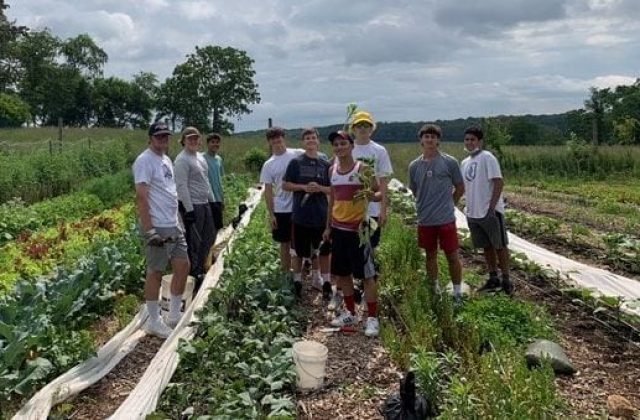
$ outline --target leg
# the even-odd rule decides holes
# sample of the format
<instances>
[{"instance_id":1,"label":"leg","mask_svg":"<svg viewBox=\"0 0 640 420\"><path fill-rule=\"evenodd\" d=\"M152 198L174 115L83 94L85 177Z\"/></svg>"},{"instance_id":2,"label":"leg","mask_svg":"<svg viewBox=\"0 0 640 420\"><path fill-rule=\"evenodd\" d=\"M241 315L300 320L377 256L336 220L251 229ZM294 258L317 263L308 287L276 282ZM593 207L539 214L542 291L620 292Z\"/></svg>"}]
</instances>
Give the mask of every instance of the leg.
<instances>
[{"instance_id":1,"label":"leg","mask_svg":"<svg viewBox=\"0 0 640 420\"><path fill-rule=\"evenodd\" d=\"M280 242L280 262L281 268L283 272L288 274L291 269L291 242Z\"/></svg>"},{"instance_id":2,"label":"leg","mask_svg":"<svg viewBox=\"0 0 640 420\"><path fill-rule=\"evenodd\" d=\"M146 301L158 301L160 288L161 286L162 272L158 271L147 271L144 288L144 296Z\"/></svg>"},{"instance_id":3,"label":"leg","mask_svg":"<svg viewBox=\"0 0 640 420\"><path fill-rule=\"evenodd\" d=\"M450 276L453 284L456 285L460 285L462 280L462 272L460 260L457 250L453 252L448 254L445 254L448 262Z\"/></svg>"},{"instance_id":4,"label":"leg","mask_svg":"<svg viewBox=\"0 0 640 420\"><path fill-rule=\"evenodd\" d=\"M502 275L508 277L510 272L510 266L509 268L510 260L509 250L506 246L496 251L498 259L498 262Z\"/></svg>"},{"instance_id":5,"label":"leg","mask_svg":"<svg viewBox=\"0 0 640 420\"><path fill-rule=\"evenodd\" d=\"M483 248L484 252L484 256L489 273L497 273L497 257L495 249L492 245L488 245Z\"/></svg>"}]
</instances>

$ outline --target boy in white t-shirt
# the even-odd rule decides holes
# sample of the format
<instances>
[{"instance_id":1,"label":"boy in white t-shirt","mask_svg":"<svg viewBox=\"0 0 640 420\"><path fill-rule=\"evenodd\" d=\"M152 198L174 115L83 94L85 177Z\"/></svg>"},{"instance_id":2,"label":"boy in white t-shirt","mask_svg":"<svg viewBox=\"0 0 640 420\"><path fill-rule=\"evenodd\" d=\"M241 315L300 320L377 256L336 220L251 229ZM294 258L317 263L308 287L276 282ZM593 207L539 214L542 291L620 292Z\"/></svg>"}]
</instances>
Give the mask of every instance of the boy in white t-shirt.
<instances>
[{"instance_id":1,"label":"boy in white t-shirt","mask_svg":"<svg viewBox=\"0 0 640 420\"><path fill-rule=\"evenodd\" d=\"M303 153L301 149L290 149L286 147L286 133L284 129L279 127L272 127L267 130L266 137L273 155L263 164L260 175L260 182L265 184L265 200L269 216L269 221L273 239L280 244L280 263L283 271L289 275L291 267L291 234L293 193L282 188L283 179L288 165L291 160Z\"/></svg>"},{"instance_id":2,"label":"boy in white t-shirt","mask_svg":"<svg viewBox=\"0 0 640 420\"><path fill-rule=\"evenodd\" d=\"M464 139L465 149L471 154L461 162L461 171L463 176L465 187L466 215L473 244L477 248L483 248L485 259L489 273L489 278L485 285L480 288L479 292L503 291L509 295L513 295L513 285L509 276L509 260L508 239L505 225L504 214L505 210L502 194L504 184L499 163L492 153L483 149L483 131L478 127L470 127L465 130ZM498 277L497 269L499 266L502 277Z\"/></svg>"}]
</instances>

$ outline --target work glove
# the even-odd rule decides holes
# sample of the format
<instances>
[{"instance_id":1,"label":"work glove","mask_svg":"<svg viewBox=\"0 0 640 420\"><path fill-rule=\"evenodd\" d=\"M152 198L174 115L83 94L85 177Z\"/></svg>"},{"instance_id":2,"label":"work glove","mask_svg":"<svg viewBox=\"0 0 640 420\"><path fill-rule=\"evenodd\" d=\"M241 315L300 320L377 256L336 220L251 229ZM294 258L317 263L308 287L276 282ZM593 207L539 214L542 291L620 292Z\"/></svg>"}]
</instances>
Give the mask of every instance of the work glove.
<instances>
[{"instance_id":1,"label":"work glove","mask_svg":"<svg viewBox=\"0 0 640 420\"><path fill-rule=\"evenodd\" d=\"M151 246L156 246L160 247L164 246L165 240L156 232L155 228L153 228L145 232L144 236L146 244L146 245Z\"/></svg>"}]
</instances>

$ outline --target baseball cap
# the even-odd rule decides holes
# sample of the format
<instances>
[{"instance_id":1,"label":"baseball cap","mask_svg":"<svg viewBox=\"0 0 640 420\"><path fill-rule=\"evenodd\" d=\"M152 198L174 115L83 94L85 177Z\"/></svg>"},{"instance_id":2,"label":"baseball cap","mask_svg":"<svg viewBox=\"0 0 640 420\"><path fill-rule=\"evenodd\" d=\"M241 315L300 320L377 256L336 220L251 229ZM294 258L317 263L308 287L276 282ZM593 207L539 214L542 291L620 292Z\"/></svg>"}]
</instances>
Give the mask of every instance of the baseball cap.
<instances>
[{"instance_id":1,"label":"baseball cap","mask_svg":"<svg viewBox=\"0 0 640 420\"><path fill-rule=\"evenodd\" d=\"M352 137L349 134L342 130L337 130L339 131L332 132L328 135L328 139L330 143L333 143L333 140L339 137L340 138L344 140L348 140L351 143L355 142L354 141Z\"/></svg>"},{"instance_id":2,"label":"baseball cap","mask_svg":"<svg viewBox=\"0 0 640 420\"><path fill-rule=\"evenodd\" d=\"M188 137L193 136L195 135L199 137L201 135L198 129L194 127L190 126L187 126L182 132L182 139L184 139Z\"/></svg>"},{"instance_id":3,"label":"baseball cap","mask_svg":"<svg viewBox=\"0 0 640 420\"><path fill-rule=\"evenodd\" d=\"M149 128L148 133L149 136L153 136L158 135L167 134L171 135L172 133L168 126L165 122L161 121L157 121L153 123L152 123Z\"/></svg>"},{"instance_id":4,"label":"baseball cap","mask_svg":"<svg viewBox=\"0 0 640 420\"><path fill-rule=\"evenodd\" d=\"M353 115L351 123L351 127L355 126L356 124L364 122L372 125L375 130L376 125L374 120L370 113L366 111L358 111Z\"/></svg>"}]
</instances>

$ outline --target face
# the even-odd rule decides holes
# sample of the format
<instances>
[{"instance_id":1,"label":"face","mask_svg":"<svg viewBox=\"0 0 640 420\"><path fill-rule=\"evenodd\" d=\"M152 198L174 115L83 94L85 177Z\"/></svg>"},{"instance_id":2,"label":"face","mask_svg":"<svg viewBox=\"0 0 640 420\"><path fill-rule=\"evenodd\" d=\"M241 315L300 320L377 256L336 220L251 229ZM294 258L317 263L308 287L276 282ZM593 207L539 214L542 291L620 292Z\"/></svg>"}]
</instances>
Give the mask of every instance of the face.
<instances>
[{"instance_id":1,"label":"face","mask_svg":"<svg viewBox=\"0 0 640 420\"><path fill-rule=\"evenodd\" d=\"M212 138L208 143L208 151L213 154L215 154L219 152L221 142L220 140L216 138Z\"/></svg>"},{"instance_id":2,"label":"face","mask_svg":"<svg viewBox=\"0 0 640 420\"><path fill-rule=\"evenodd\" d=\"M437 150L439 145L439 138L436 134L430 133L423 133L420 139L420 143L424 152L433 152Z\"/></svg>"},{"instance_id":3,"label":"face","mask_svg":"<svg viewBox=\"0 0 640 420\"><path fill-rule=\"evenodd\" d=\"M367 122L359 122L353 126L354 132L357 138L362 139L368 139L371 135L373 131L373 125Z\"/></svg>"},{"instance_id":4,"label":"face","mask_svg":"<svg viewBox=\"0 0 640 420\"><path fill-rule=\"evenodd\" d=\"M270 138L269 143L272 149L272 153L276 155L278 155L283 154L286 150L286 144L284 136L279 136L271 139Z\"/></svg>"},{"instance_id":5,"label":"face","mask_svg":"<svg viewBox=\"0 0 640 420\"><path fill-rule=\"evenodd\" d=\"M334 155L338 158L343 158L351 155L352 151L354 147L352 143L348 140L340 138L335 138L332 143L332 147Z\"/></svg>"},{"instance_id":6,"label":"face","mask_svg":"<svg viewBox=\"0 0 640 420\"><path fill-rule=\"evenodd\" d=\"M150 147L153 151L157 153L166 154L168 150L170 135L168 134L161 134L155 135L150 137L149 143Z\"/></svg>"},{"instance_id":7,"label":"face","mask_svg":"<svg viewBox=\"0 0 640 420\"><path fill-rule=\"evenodd\" d=\"M199 150L200 146L200 137L201 136L193 134L195 135L190 135L185 138L184 141L184 148L189 151L192 152L196 152Z\"/></svg>"},{"instance_id":8,"label":"face","mask_svg":"<svg viewBox=\"0 0 640 420\"><path fill-rule=\"evenodd\" d=\"M469 133L465 135L464 140L464 145L465 149L469 152L472 152L480 148L483 142L474 135Z\"/></svg>"},{"instance_id":9,"label":"face","mask_svg":"<svg viewBox=\"0 0 640 420\"><path fill-rule=\"evenodd\" d=\"M303 148L307 151L317 151L319 148L319 141L318 137L316 133L311 133L303 136L302 141Z\"/></svg>"}]
</instances>

